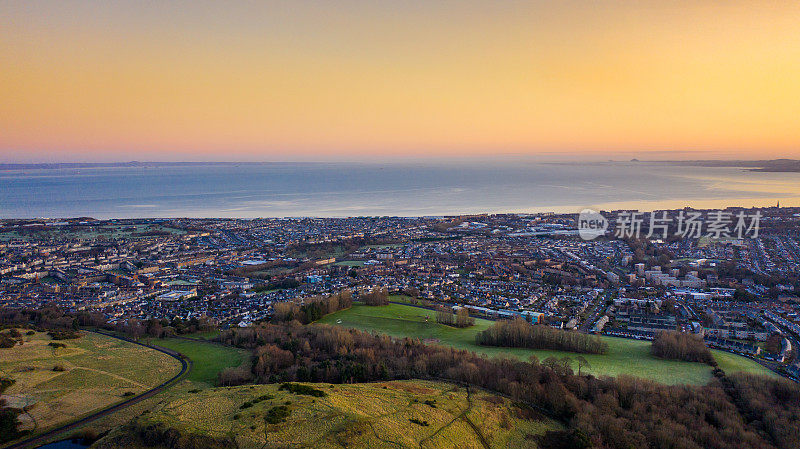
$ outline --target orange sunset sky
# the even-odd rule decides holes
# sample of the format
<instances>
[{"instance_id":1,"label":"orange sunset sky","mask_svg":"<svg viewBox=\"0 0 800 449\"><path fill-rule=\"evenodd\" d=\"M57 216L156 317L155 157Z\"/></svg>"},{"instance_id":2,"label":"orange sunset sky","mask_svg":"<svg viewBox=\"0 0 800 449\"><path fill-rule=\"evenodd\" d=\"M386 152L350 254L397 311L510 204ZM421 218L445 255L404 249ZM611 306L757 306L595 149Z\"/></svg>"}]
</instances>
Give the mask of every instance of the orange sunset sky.
<instances>
[{"instance_id":1,"label":"orange sunset sky","mask_svg":"<svg viewBox=\"0 0 800 449\"><path fill-rule=\"evenodd\" d=\"M102 1L0 1L0 162L32 161L143 160L271 160L532 154L602 157L627 153L649 159L800 157L800 2L794 1L396 1Z\"/></svg>"}]
</instances>

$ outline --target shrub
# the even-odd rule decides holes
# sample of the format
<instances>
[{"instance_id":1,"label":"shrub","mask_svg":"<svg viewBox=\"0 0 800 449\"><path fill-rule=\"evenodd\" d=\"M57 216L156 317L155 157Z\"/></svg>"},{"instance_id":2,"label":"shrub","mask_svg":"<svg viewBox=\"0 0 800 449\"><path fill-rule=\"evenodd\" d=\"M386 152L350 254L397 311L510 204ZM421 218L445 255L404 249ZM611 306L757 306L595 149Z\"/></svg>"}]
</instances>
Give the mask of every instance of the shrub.
<instances>
[{"instance_id":1,"label":"shrub","mask_svg":"<svg viewBox=\"0 0 800 449\"><path fill-rule=\"evenodd\" d=\"M18 416L21 410L9 408L0 408L0 443L4 443L13 440L24 434L17 429L18 423Z\"/></svg>"},{"instance_id":2,"label":"shrub","mask_svg":"<svg viewBox=\"0 0 800 449\"><path fill-rule=\"evenodd\" d=\"M249 408L258 403L264 401L269 400L274 398L274 396L267 394L266 394L246 402L240 406L240 409L244 409Z\"/></svg>"},{"instance_id":3,"label":"shrub","mask_svg":"<svg viewBox=\"0 0 800 449\"><path fill-rule=\"evenodd\" d=\"M290 415L290 411L287 406L283 405L279 405L281 406L276 406L269 409L265 417L265 422L269 424L277 424L285 421L288 416Z\"/></svg>"},{"instance_id":4,"label":"shrub","mask_svg":"<svg viewBox=\"0 0 800 449\"><path fill-rule=\"evenodd\" d=\"M324 397L328 395L324 391L305 385L293 383L283 383L279 389L288 391L295 394L302 395L306 395L316 397Z\"/></svg>"},{"instance_id":5,"label":"shrub","mask_svg":"<svg viewBox=\"0 0 800 449\"><path fill-rule=\"evenodd\" d=\"M81 337L81 334L75 331L69 330L52 330L47 333L49 334L53 340L61 340L76 339Z\"/></svg>"},{"instance_id":6,"label":"shrub","mask_svg":"<svg viewBox=\"0 0 800 449\"><path fill-rule=\"evenodd\" d=\"M15 380L11 378L4 377L0 377L0 394L2 393L9 387L15 383Z\"/></svg>"},{"instance_id":7,"label":"shrub","mask_svg":"<svg viewBox=\"0 0 800 449\"><path fill-rule=\"evenodd\" d=\"M17 341L8 334L6 333L0 333L0 348L13 348L17 343Z\"/></svg>"}]
</instances>

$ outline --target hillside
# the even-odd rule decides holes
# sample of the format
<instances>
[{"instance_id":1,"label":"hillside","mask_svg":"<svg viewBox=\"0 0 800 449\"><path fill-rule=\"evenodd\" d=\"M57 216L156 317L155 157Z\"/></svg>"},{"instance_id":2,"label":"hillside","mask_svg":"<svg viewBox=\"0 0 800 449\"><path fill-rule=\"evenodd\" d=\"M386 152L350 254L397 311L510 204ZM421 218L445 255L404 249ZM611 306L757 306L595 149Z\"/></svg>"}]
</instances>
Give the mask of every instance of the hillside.
<instances>
[{"instance_id":1,"label":"hillside","mask_svg":"<svg viewBox=\"0 0 800 449\"><path fill-rule=\"evenodd\" d=\"M113 432L93 445L98 449L160 447L146 445L148 436L166 433L176 436L174 447L188 447L193 444L229 446L235 442L241 448L283 447L288 445L319 448L358 447L422 447L429 448L452 447L467 448L536 447L536 440L548 430L560 430L558 423L515 405L510 400L473 388L468 389L449 383L410 380L362 384L302 384L325 393L323 398L281 390L278 384L190 390L142 414L129 425Z\"/></svg>"},{"instance_id":2,"label":"hillside","mask_svg":"<svg viewBox=\"0 0 800 449\"><path fill-rule=\"evenodd\" d=\"M65 423L143 392L158 385L180 371L180 363L166 354L128 342L91 332L83 332L80 338L54 342L47 333L22 330L24 337L23 344L0 350L0 374L15 381L5 392L4 397L10 406L20 408L26 407L27 412L20 415L21 429L36 434L56 425ZM57 343L65 347L52 347L51 343Z\"/></svg>"}]
</instances>

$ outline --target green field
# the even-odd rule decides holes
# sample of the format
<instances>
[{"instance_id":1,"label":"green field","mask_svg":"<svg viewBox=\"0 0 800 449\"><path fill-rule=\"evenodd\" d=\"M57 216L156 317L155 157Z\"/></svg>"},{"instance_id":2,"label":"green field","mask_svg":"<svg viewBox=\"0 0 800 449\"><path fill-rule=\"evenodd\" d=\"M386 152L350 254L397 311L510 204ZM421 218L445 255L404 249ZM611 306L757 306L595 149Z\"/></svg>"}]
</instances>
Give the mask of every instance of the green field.
<instances>
[{"instance_id":1,"label":"green field","mask_svg":"<svg viewBox=\"0 0 800 449\"><path fill-rule=\"evenodd\" d=\"M364 265L364 261L348 260L342 260L344 261L339 261L334 263L333 265L338 266L359 267L365 266Z\"/></svg>"},{"instance_id":2,"label":"green field","mask_svg":"<svg viewBox=\"0 0 800 449\"><path fill-rule=\"evenodd\" d=\"M724 351L711 349L711 351L720 368L724 370L727 373L744 372L767 375L771 377L780 377L779 375L748 358Z\"/></svg>"},{"instance_id":3,"label":"green field","mask_svg":"<svg viewBox=\"0 0 800 449\"><path fill-rule=\"evenodd\" d=\"M38 432L58 424L62 424L123 400L126 394L139 394L170 378L180 371L180 363L170 356L148 348L103 335L85 332L81 338L61 341L67 347L55 349L47 345L53 340L45 333L38 332L30 336L24 334L24 343L13 348L0 349L0 373L17 381L4 394L9 405L16 407L32 406L29 413L21 415L22 429ZM53 367L64 368L57 372Z\"/></svg>"},{"instance_id":4,"label":"green field","mask_svg":"<svg viewBox=\"0 0 800 449\"><path fill-rule=\"evenodd\" d=\"M204 340L211 340L216 337L220 335L220 329L215 329L213 330L197 332L189 334L185 334L184 336L190 338Z\"/></svg>"},{"instance_id":5,"label":"green field","mask_svg":"<svg viewBox=\"0 0 800 449\"><path fill-rule=\"evenodd\" d=\"M326 392L324 397L303 396L280 390L278 384L207 389L194 393L185 392L151 407L150 412L138 418L138 425L162 424L183 434L199 434L221 439L234 439L238 448L289 447L338 448L345 447L483 448L536 447L536 437L548 430L561 430L560 424L527 409L520 408L507 399L473 388L469 392L463 387L447 383L422 381L395 381L391 382L360 384L304 384ZM143 447L122 430L117 430L93 446L101 449ZM269 410L284 405L289 413L284 422L270 423L264 420ZM261 396L266 398L245 409L242 405ZM413 419L428 425L412 423Z\"/></svg>"},{"instance_id":6,"label":"green field","mask_svg":"<svg viewBox=\"0 0 800 449\"><path fill-rule=\"evenodd\" d=\"M147 339L148 343L177 351L184 355L193 362L193 367L186 379L195 382L200 382L213 385L217 378L217 374L225 368L239 366L248 360L248 351L223 346L216 343L201 341L171 338L165 339Z\"/></svg>"},{"instance_id":7,"label":"green field","mask_svg":"<svg viewBox=\"0 0 800 449\"><path fill-rule=\"evenodd\" d=\"M462 329L436 324L434 311L406 305L391 304L387 306L375 307L360 305L323 317L318 323L337 325L387 334L396 337L412 337L421 339L428 343L443 344L492 356L507 355L527 361L533 354L541 360L549 356L574 358L577 354L559 351L478 346L474 342L476 333L492 325L490 320L478 319L473 327ZM615 375L626 374L649 379L668 384L705 384L712 378L711 368L705 364L659 359L650 355L650 342L604 336L600 337L609 344L609 352L603 355L589 354L583 355L592 366L584 371L597 375ZM772 374L769 370L746 358L719 351L712 351L722 369L729 372L745 371L762 374Z\"/></svg>"}]
</instances>

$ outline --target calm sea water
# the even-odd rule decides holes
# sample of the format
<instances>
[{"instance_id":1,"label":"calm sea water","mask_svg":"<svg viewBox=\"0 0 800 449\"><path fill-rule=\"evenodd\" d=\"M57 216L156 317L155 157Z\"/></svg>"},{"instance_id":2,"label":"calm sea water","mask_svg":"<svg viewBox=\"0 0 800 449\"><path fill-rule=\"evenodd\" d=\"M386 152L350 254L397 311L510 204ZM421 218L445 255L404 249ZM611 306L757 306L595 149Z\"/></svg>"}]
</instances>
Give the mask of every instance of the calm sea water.
<instances>
[{"instance_id":1,"label":"calm sea water","mask_svg":"<svg viewBox=\"0 0 800 449\"><path fill-rule=\"evenodd\" d=\"M537 163L458 163L445 164L282 163L132 168L113 168L0 171L0 218L92 216L98 218L155 217L249 217L385 215L408 216L493 212L575 212L585 207L605 208L634 207L644 210L691 205L696 207L753 206L774 205L778 200L783 205L800 205L800 173L756 173L734 168L680 167L649 163L554 164Z\"/></svg>"}]
</instances>

